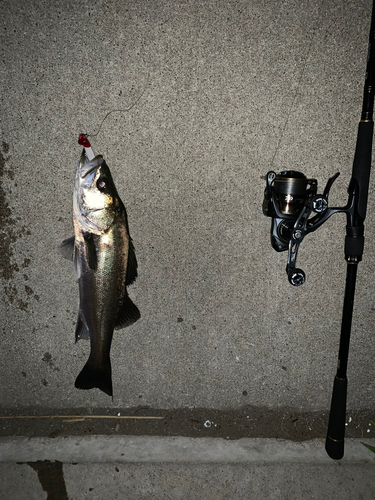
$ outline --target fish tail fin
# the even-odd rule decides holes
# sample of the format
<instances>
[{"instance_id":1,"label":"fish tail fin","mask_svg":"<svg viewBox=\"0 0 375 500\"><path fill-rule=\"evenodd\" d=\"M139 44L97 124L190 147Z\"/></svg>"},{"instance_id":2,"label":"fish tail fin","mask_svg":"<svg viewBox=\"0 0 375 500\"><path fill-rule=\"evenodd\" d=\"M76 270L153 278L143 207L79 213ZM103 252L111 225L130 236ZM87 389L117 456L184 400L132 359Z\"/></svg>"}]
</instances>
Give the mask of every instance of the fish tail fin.
<instances>
[{"instance_id":1,"label":"fish tail fin","mask_svg":"<svg viewBox=\"0 0 375 500\"><path fill-rule=\"evenodd\" d=\"M99 365L95 363L89 358L85 365L76 379L75 383L75 387L78 389L89 390L87 389L97 388L101 390L109 396L113 396L112 380L111 371L111 365L109 359L107 363Z\"/></svg>"}]
</instances>

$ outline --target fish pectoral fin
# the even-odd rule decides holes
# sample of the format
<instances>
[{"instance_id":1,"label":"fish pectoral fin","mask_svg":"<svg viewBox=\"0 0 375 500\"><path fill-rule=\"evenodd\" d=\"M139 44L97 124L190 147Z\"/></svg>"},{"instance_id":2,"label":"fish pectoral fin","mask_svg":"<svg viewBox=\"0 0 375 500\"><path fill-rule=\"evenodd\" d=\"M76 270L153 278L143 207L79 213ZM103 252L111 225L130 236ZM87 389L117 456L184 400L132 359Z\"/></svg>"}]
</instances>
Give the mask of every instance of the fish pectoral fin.
<instances>
[{"instance_id":1,"label":"fish pectoral fin","mask_svg":"<svg viewBox=\"0 0 375 500\"><path fill-rule=\"evenodd\" d=\"M131 300L126 291L124 298L123 304L121 309L117 317L115 328L116 330L124 328L136 322L140 318L140 314L139 310L135 304Z\"/></svg>"},{"instance_id":2,"label":"fish pectoral fin","mask_svg":"<svg viewBox=\"0 0 375 500\"><path fill-rule=\"evenodd\" d=\"M65 259L73 261L73 256L75 241L75 237L73 236L71 237L63 240L59 246L58 247L58 251Z\"/></svg>"},{"instance_id":3,"label":"fish pectoral fin","mask_svg":"<svg viewBox=\"0 0 375 500\"><path fill-rule=\"evenodd\" d=\"M97 269L97 257L95 244L91 233L83 233L84 247L84 252L89 268L94 271ZM73 257L74 269L76 278L79 279L82 273L82 255L80 257L80 250L82 254L82 246L79 248L74 244Z\"/></svg>"},{"instance_id":4,"label":"fish pectoral fin","mask_svg":"<svg viewBox=\"0 0 375 500\"><path fill-rule=\"evenodd\" d=\"M75 340L76 342L81 339L90 339L90 333L88 328L85 322L82 314L80 310L78 316L75 334Z\"/></svg>"},{"instance_id":5,"label":"fish pectoral fin","mask_svg":"<svg viewBox=\"0 0 375 500\"><path fill-rule=\"evenodd\" d=\"M90 269L94 271L97 269L97 256L96 249L92 233L85 233L84 235L85 247L85 251L88 264Z\"/></svg>"},{"instance_id":6,"label":"fish pectoral fin","mask_svg":"<svg viewBox=\"0 0 375 500\"><path fill-rule=\"evenodd\" d=\"M136 259L134 246L131 238L130 237L129 243L128 260L127 264L126 277L125 285L128 286L134 282L138 275L137 270L137 259Z\"/></svg>"}]
</instances>

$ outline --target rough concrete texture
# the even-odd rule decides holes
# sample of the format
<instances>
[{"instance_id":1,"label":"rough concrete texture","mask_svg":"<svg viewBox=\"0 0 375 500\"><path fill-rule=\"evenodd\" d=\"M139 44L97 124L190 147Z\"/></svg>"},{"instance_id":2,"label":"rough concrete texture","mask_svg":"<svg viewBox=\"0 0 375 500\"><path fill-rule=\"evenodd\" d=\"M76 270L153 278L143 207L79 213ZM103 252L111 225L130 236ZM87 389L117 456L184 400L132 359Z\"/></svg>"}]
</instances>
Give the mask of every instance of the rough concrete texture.
<instances>
[{"instance_id":1,"label":"rough concrete texture","mask_svg":"<svg viewBox=\"0 0 375 500\"><path fill-rule=\"evenodd\" d=\"M35 499L50 498L64 500L115 498L138 499L154 498L163 499L222 499L293 500L332 499L347 500L360 499L365 500L374 498L374 456L357 441L347 441L351 459L345 458L339 463L331 461L324 453L321 441L294 443L271 439L228 441L220 439L152 438L109 438L100 435L91 438L23 439L0 439L0 498Z\"/></svg>"},{"instance_id":2,"label":"rough concrete texture","mask_svg":"<svg viewBox=\"0 0 375 500\"><path fill-rule=\"evenodd\" d=\"M361 108L371 7L371 1L274 0L198 1L41 1L5 0L1 2L1 190L1 293L0 316L2 320L1 407L6 408L148 407L157 408L238 408L244 405L297 408L307 411L328 409L337 356L346 265L343 256L345 217L336 216L303 242L298 263L307 273L307 284L295 290L285 276L286 254L276 254L269 244L270 220L262 215L264 176L268 170L296 169L318 179L320 187L339 169L342 173L332 190L332 205L345 205ZM88 355L89 345L83 341L73 344L79 292L71 263L62 259L54 250L61 240L72 235L72 194L75 169L80 152L77 142L79 132L96 133L107 112L126 109L136 103L129 112L111 112L92 141L94 151L105 156L127 210L139 265L139 278L129 293L143 315L136 324L115 334L112 349L114 401L98 391L77 391L73 384ZM375 409L374 376L374 243L375 191L370 185L365 255L359 269L350 357L348 408L354 410Z\"/></svg>"},{"instance_id":3,"label":"rough concrete texture","mask_svg":"<svg viewBox=\"0 0 375 500\"><path fill-rule=\"evenodd\" d=\"M96 464L63 464L62 469L64 476L64 487L56 491L56 486L47 482L44 490L37 474L38 468L50 475L52 468L56 468L56 464L0 464L0 473L4 480L0 486L4 498L23 500L44 500L48 498L57 498L61 500L100 500L104 498L137 500L144 499L172 500L201 498L205 500L246 500L250 499L263 500L324 500L328 498L335 500L373 500L374 494L373 465L356 465L336 466L316 465L309 467L303 464L268 464L264 465L232 464ZM47 497L47 492L55 493L60 496Z\"/></svg>"},{"instance_id":4,"label":"rough concrete texture","mask_svg":"<svg viewBox=\"0 0 375 500\"><path fill-rule=\"evenodd\" d=\"M0 437L0 462L42 462L46 460L77 463L142 463L147 462L170 463L274 463L278 462L332 465L354 463L375 465L375 456L357 440L347 440L346 446L350 453L339 462L332 462L325 452L323 440L315 440L298 443L286 440L264 439L253 439L227 440L220 438L151 437L147 436L65 436L56 438L38 437L34 438L18 437ZM371 445L375 444L373 439L366 442Z\"/></svg>"}]
</instances>

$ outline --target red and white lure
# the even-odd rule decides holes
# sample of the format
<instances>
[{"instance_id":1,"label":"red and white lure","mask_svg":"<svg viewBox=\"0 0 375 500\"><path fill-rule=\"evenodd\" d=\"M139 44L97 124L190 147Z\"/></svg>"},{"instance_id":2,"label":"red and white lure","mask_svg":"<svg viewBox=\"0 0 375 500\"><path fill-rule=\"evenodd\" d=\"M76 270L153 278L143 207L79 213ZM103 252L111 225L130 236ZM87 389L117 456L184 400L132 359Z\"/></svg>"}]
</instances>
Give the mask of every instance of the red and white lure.
<instances>
[{"instance_id":1,"label":"red and white lure","mask_svg":"<svg viewBox=\"0 0 375 500\"><path fill-rule=\"evenodd\" d=\"M84 147L88 160L90 161L94 159L95 155L91 147L91 145L86 135L82 133L81 135L80 133L78 140L78 144Z\"/></svg>"}]
</instances>

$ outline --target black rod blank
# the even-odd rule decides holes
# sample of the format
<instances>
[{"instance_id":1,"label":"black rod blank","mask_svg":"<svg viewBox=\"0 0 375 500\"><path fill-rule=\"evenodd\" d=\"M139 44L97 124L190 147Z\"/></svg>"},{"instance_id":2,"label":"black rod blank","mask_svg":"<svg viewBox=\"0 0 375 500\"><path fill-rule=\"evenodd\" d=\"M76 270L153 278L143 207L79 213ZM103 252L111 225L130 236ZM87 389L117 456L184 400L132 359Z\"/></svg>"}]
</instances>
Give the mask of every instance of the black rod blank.
<instances>
[{"instance_id":1,"label":"black rod blank","mask_svg":"<svg viewBox=\"0 0 375 500\"><path fill-rule=\"evenodd\" d=\"M357 272L358 263L362 260L364 244L364 222L366 215L371 164L373 133L373 114L375 86L375 0L374 1L372 13L366 73L361 120L359 124L351 181L348 188L349 196L353 197L354 201L353 207L347 214L347 228L345 242L345 256L347 263L347 272L337 370L333 386L330 414L325 448L331 458L337 460L344 456L344 446L347 393L347 368Z\"/></svg>"}]
</instances>

